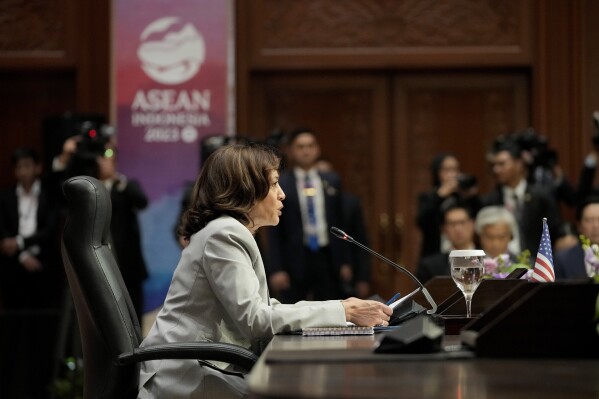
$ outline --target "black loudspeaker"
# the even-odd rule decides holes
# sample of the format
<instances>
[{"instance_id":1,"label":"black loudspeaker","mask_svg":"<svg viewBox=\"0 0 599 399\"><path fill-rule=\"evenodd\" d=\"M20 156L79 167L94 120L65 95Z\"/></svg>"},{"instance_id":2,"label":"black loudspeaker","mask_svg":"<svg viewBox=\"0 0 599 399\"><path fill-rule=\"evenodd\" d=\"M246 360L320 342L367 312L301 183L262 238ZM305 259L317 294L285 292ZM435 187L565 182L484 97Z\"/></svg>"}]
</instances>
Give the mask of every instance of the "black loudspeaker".
<instances>
[{"instance_id":1,"label":"black loudspeaker","mask_svg":"<svg viewBox=\"0 0 599 399\"><path fill-rule=\"evenodd\" d=\"M388 333L381 339L379 346L375 349L374 353L401 353L410 354L439 352L441 349L441 343L443 336L443 329L437 325L430 316L424 315L420 315L403 323L398 329Z\"/></svg>"}]
</instances>

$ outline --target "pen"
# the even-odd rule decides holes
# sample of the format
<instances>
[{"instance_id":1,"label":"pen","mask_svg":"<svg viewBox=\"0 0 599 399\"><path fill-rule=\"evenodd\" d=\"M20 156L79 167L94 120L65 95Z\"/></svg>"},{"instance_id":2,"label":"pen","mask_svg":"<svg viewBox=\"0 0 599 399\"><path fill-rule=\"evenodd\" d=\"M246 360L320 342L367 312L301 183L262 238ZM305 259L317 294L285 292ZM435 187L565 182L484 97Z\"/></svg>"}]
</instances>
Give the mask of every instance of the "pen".
<instances>
[{"instance_id":1,"label":"pen","mask_svg":"<svg viewBox=\"0 0 599 399\"><path fill-rule=\"evenodd\" d=\"M402 296L401 295L398 291L391 299L389 299L386 303L386 305L390 305Z\"/></svg>"}]
</instances>

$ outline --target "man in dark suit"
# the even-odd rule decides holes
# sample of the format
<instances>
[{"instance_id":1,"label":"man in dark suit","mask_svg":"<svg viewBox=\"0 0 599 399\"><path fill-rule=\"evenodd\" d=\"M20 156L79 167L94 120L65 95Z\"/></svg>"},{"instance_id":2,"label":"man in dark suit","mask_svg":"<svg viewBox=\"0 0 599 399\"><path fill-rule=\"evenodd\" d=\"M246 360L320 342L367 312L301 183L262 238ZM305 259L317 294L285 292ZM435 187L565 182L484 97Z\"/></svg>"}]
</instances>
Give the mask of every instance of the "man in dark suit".
<instances>
[{"instance_id":1,"label":"man in dark suit","mask_svg":"<svg viewBox=\"0 0 599 399\"><path fill-rule=\"evenodd\" d=\"M592 249L584 249L581 244L576 246L557 252L555 256L555 273L556 279L583 279L588 277L594 273L593 266L599 262L599 258L592 253ZM584 200L578 208L576 214L579 231L583 235L589 240L591 245L595 245L599 244L599 197L593 196Z\"/></svg>"},{"instance_id":2,"label":"man in dark suit","mask_svg":"<svg viewBox=\"0 0 599 399\"><path fill-rule=\"evenodd\" d=\"M529 184L527 180L527 167L523 157L523 152L516 142L509 141L496 148L493 153L493 171L498 184L497 188L483 197L482 202L483 206L496 205L502 205L514 215L518 225L520 238L518 242L514 240L510 244L510 252L518 254L525 249L530 249L533 259L536 255L542 230L542 218L547 217L551 238L554 243L564 236L557 205L552 194L542 187Z\"/></svg>"},{"instance_id":3,"label":"man in dark suit","mask_svg":"<svg viewBox=\"0 0 599 399\"><path fill-rule=\"evenodd\" d=\"M319 172L314 166L321 153L314 133L309 129L298 129L291 133L288 141L289 159L293 162L294 168L281 174L279 183L286 195L279 225L268 230L268 261L269 285L275 296L285 303L293 303L303 299L320 300L332 299L341 297L340 288L344 281L352 277L348 244L331 236L328 229L332 226L339 226L342 221L342 204L339 178L336 174Z\"/></svg>"},{"instance_id":4,"label":"man in dark suit","mask_svg":"<svg viewBox=\"0 0 599 399\"><path fill-rule=\"evenodd\" d=\"M98 177L104 184L110 192L112 207L111 230L111 243L120 268L123 279L130 295L140 322L143 314L143 282L147 277L147 270L141 247L141 237L138 219L138 211L143 210L148 204L148 200L139 183L119 173L116 166L116 150L109 144L104 156L98 157Z\"/></svg>"},{"instance_id":5,"label":"man in dark suit","mask_svg":"<svg viewBox=\"0 0 599 399\"><path fill-rule=\"evenodd\" d=\"M453 250L475 249L474 238L474 223L472 211L468 206L461 202L455 201L450 202L442 210L442 224L441 229L448 239L451 244ZM447 276L451 275L449 261L449 253L438 253L427 256L420 260L416 273L416 277L424 284L429 280L436 276Z\"/></svg>"},{"instance_id":6,"label":"man in dark suit","mask_svg":"<svg viewBox=\"0 0 599 399\"><path fill-rule=\"evenodd\" d=\"M351 276L346 276L345 280L345 284L342 284L342 296L347 297L356 296L360 298L367 298L370 294L370 256L367 252L355 245L350 245L349 250L351 269ZM339 227L358 242L368 246L369 241L360 199L355 195L346 191L342 191L341 194L343 221ZM321 158L315 163L318 170L325 173L334 172L333 164L325 158Z\"/></svg>"},{"instance_id":7,"label":"man in dark suit","mask_svg":"<svg viewBox=\"0 0 599 399\"><path fill-rule=\"evenodd\" d=\"M16 187L10 189L0 195L0 287L3 305L7 309L40 308L57 307L62 296L62 268L59 260L56 242L56 225L58 217L47 190L40 178L42 172L39 157L32 149L22 147L14 152L12 161L17 182Z\"/></svg>"}]
</instances>

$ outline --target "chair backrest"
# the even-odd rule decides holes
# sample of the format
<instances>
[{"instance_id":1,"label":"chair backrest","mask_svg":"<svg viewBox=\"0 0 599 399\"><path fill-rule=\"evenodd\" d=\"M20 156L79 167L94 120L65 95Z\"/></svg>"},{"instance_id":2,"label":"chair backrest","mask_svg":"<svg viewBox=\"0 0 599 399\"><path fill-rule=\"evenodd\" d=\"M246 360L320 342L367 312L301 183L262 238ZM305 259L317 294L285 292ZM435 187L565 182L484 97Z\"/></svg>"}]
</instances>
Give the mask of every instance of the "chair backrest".
<instances>
[{"instance_id":1,"label":"chair backrest","mask_svg":"<svg viewBox=\"0 0 599 399\"><path fill-rule=\"evenodd\" d=\"M62 256L66 274L73 298L81 336L84 366L84 398L135 398L137 394L137 385L139 377L139 364L119 366L116 361L119 354L133 351L141 342L141 331L131 299L125 286L117 263L109 246L110 228L112 207L109 193L101 182L89 176L77 176L63 182L63 191L68 203L68 214L62 237Z\"/></svg>"}]
</instances>

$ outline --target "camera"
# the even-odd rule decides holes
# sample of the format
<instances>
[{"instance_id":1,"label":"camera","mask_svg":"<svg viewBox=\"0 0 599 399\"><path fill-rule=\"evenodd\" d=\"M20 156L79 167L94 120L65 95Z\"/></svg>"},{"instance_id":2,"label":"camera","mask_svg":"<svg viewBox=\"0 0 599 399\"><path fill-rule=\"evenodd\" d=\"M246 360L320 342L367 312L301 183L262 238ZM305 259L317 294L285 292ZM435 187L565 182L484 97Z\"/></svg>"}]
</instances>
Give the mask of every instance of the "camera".
<instances>
[{"instance_id":1,"label":"camera","mask_svg":"<svg viewBox=\"0 0 599 399\"><path fill-rule=\"evenodd\" d=\"M107 125L96 126L93 122L87 121L81 124L80 133L81 138L77 143L77 153L85 157L95 157L104 155L107 143L109 142L110 138Z\"/></svg>"},{"instance_id":2,"label":"camera","mask_svg":"<svg viewBox=\"0 0 599 399\"><path fill-rule=\"evenodd\" d=\"M98 178L98 167L97 158L105 155L106 150L106 146L109 142L113 133L113 128L105 124L99 125L92 121L83 121L75 133L81 137L77 142L77 146L76 150L73 154L67 168L67 176L86 175Z\"/></svg>"},{"instance_id":3,"label":"camera","mask_svg":"<svg viewBox=\"0 0 599 399\"><path fill-rule=\"evenodd\" d=\"M540 168L550 171L558 164L558 156L557 151L549 147L548 141L546 137L538 134L532 127L528 129L510 134L497 137L493 144L494 152L502 148L505 148L511 144L518 148L521 152L530 154L530 158L525 158L531 171Z\"/></svg>"},{"instance_id":4,"label":"camera","mask_svg":"<svg viewBox=\"0 0 599 399\"><path fill-rule=\"evenodd\" d=\"M474 175L464 174L460 174L457 178L458 182L458 186L460 190L468 190L476 186L477 184L477 179Z\"/></svg>"},{"instance_id":5,"label":"camera","mask_svg":"<svg viewBox=\"0 0 599 399\"><path fill-rule=\"evenodd\" d=\"M548 142L546 137L541 135L537 135L534 129L530 128L523 133L521 133L518 139L522 149L529 152L532 156L532 170L538 167L549 170L552 170L558 161L557 152L549 147Z\"/></svg>"}]
</instances>

